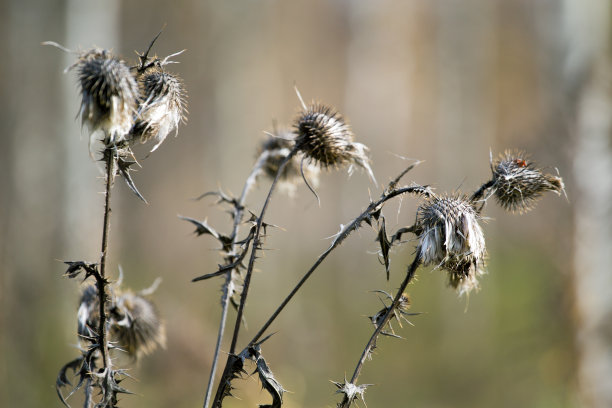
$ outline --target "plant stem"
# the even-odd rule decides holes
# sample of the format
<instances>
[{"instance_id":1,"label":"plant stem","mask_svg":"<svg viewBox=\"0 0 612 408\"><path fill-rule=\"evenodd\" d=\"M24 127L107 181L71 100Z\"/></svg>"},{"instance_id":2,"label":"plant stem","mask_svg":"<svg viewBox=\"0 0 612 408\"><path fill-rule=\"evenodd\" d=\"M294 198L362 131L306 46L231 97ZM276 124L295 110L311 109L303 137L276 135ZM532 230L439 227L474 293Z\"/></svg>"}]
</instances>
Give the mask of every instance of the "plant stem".
<instances>
[{"instance_id":1,"label":"plant stem","mask_svg":"<svg viewBox=\"0 0 612 408\"><path fill-rule=\"evenodd\" d=\"M380 323L379 323L367 344L355 369L352 377L350 381L354 385L361 372L364 363L374 346L378 337L391 318L394 314L395 309L399 306L401 297L408 285L412 280L418 267L421 263L421 258L417 248L417 254L408 269L405 279L400 286L391 306L390 305L387 312Z\"/></svg>"},{"instance_id":2,"label":"plant stem","mask_svg":"<svg viewBox=\"0 0 612 408\"><path fill-rule=\"evenodd\" d=\"M115 149L107 147L104 152L104 156L106 171L106 176L105 199L103 225L101 255L100 262L99 275L97 278L97 284L99 299L99 312L100 316L99 320L98 337L99 348L102 354L103 366L103 370L110 366L110 360L108 348L106 324L106 312L105 308L107 299L106 292L106 288L108 281L105 276L109 234L110 230L110 218L111 212L110 203L114 172L114 159Z\"/></svg>"},{"instance_id":3,"label":"plant stem","mask_svg":"<svg viewBox=\"0 0 612 408\"><path fill-rule=\"evenodd\" d=\"M251 250L251 255L247 269L240 301L236 318L232 340L228 357L212 406L217 408L222 406L222 402L225 396L229 395L230 385L232 378L232 366L236 359L234 354L241 322L250 284L250 281L256 257L256 252L260 244L260 233L263 222L264 215L277 182L287 164L294 156L298 150L294 147L291 151L280 165L275 178L271 186L257 221L256 229Z\"/></svg>"},{"instance_id":4,"label":"plant stem","mask_svg":"<svg viewBox=\"0 0 612 408\"><path fill-rule=\"evenodd\" d=\"M385 191L380 198L376 202L372 202L366 209L346 227L342 230L330 246L316 261L300 280L253 338L249 344L253 344L257 342L281 312L312 274L329 254L338 246L369 217L383 204L390 199L402 194L422 191L424 187L418 186L406 187L389 191Z\"/></svg>"},{"instance_id":5,"label":"plant stem","mask_svg":"<svg viewBox=\"0 0 612 408\"><path fill-rule=\"evenodd\" d=\"M203 408L208 408L209 404L219 359L221 345L223 338L230 300L234 290L232 286L232 269L226 273L226 279L223 286L222 311L216 345L209 380L207 387ZM225 260L229 263L233 262L232 255L234 254L239 227L244 210L244 203L249 190L255 182L256 178L262 167L268 157L268 152L264 151L258 159L245 183L240 197L238 201L234 203L233 224L231 235L230 255L227 256Z\"/></svg>"},{"instance_id":6,"label":"plant stem","mask_svg":"<svg viewBox=\"0 0 612 408\"><path fill-rule=\"evenodd\" d=\"M243 313L249 288L257 252L261 243L260 239L261 235L261 229L264 217L273 192L277 183L287 164L295 155L298 151L298 148L293 148L280 165L275 178L273 181L257 221L256 229L254 239L251 250L251 254L248 265L242 291L235 324L234 331L230 348L229 353L234 355Z\"/></svg>"}]
</instances>

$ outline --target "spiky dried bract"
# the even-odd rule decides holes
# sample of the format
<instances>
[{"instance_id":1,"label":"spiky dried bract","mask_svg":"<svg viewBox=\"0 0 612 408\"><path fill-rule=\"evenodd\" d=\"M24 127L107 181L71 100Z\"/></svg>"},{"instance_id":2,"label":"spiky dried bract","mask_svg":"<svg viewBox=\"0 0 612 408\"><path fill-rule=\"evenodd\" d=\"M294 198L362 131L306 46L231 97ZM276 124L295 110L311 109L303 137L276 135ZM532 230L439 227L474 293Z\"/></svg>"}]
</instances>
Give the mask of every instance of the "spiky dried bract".
<instances>
[{"instance_id":1,"label":"spiky dried bract","mask_svg":"<svg viewBox=\"0 0 612 408\"><path fill-rule=\"evenodd\" d=\"M108 323L112 341L115 343L116 347L125 351L132 357L137 358L151 353L159 347L165 347L166 338L165 327L154 304L143 296L139 294L135 294L130 291L121 292L118 288L110 299L109 304ZM99 327L99 301L98 290L95 285L89 285L84 288L81 298L78 313L78 333L82 340L93 340Z\"/></svg>"},{"instance_id":2,"label":"spiky dried bract","mask_svg":"<svg viewBox=\"0 0 612 408\"><path fill-rule=\"evenodd\" d=\"M265 153L265 160L262 166L261 170L264 175L272 180L275 178L280 167L283 162L290 153L295 143L295 142L289 139L293 136L289 131L284 130L262 141L257 150L258 157ZM279 187L291 195L295 192L296 184L301 178L302 170L308 182L316 187L318 184L319 168L312 163L308 162L302 165L302 156L298 155L294 155L291 160L287 163L279 179Z\"/></svg>"},{"instance_id":3,"label":"spiky dried bract","mask_svg":"<svg viewBox=\"0 0 612 408\"><path fill-rule=\"evenodd\" d=\"M337 167L349 165L349 174L353 171L355 164L367 171L372 180L375 180L372 172L367 154L369 149L363 144L355 142L353 132L341 114L331 107L320 104L312 104L302 111L298 116L294 124L297 146L307 158L323 167Z\"/></svg>"},{"instance_id":4,"label":"spiky dried bract","mask_svg":"<svg viewBox=\"0 0 612 408\"><path fill-rule=\"evenodd\" d=\"M102 131L104 135L103 142L108 145L116 143L125 139L134 123L138 94L138 87L136 81L129 68L124 62L117 59L107 50L99 49L93 49L81 54L78 61L71 68L76 67L80 83L82 99L80 110L82 123L87 125L92 134L97 131Z\"/></svg>"},{"instance_id":5,"label":"spiky dried bract","mask_svg":"<svg viewBox=\"0 0 612 408\"><path fill-rule=\"evenodd\" d=\"M185 120L186 109L185 92L182 82L179 77L164 70L160 63L149 68L139 75L138 81L141 89L141 100L136 122L131 131L131 138L142 143L155 139L156 144L151 151L155 151L173 130L178 134L178 126L180 122Z\"/></svg>"},{"instance_id":6,"label":"spiky dried bract","mask_svg":"<svg viewBox=\"0 0 612 408\"><path fill-rule=\"evenodd\" d=\"M507 150L491 165L494 183L493 188L494 194L498 203L505 209L512 212L524 213L532 209L537 201L545 191L550 191L554 192L559 195L564 189L564 184L562 178L548 174L543 173L532 161L527 158L524 152Z\"/></svg>"},{"instance_id":7,"label":"spiky dried bract","mask_svg":"<svg viewBox=\"0 0 612 408\"><path fill-rule=\"evenodd\" d=\"M115 305L111 308L111 334L118 347L127 352L130 356L138 358L142 355L147 355L151 353L159 347L165 348L166 338L165 327L154 304L144 297L130 292L126 292L117 297Z\"/></svg>"},{"instance_id":8,"label":"spiky dried bract","mask_svg":"<svg viewBox=\"0 0 612 408\"><path fill-rule=\"evenodd\" d=\"M484 258L486 254L484 235L478 222L480 217L467 199L460 196L433 196L417 209L417 224L420 232L419 243L417 250L424 265L434 265L448 271L449 275L449 285L456 289L461 294L467 294L473 289L478 288L478 277L483 274Z\"/></svg>"}]
</instances>

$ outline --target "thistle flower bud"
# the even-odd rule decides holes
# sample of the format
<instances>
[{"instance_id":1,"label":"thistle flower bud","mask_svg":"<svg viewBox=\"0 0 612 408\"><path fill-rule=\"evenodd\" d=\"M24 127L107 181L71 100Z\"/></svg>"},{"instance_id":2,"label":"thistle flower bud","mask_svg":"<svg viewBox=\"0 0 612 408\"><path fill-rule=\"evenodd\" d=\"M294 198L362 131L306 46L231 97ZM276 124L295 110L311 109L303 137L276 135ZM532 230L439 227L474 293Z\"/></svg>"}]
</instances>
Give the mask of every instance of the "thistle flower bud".
<instances>
[{"instance_id":1,"label":"thistle flower bud","mask_svg":"<svg viewBox=\"0 0 612 408\"><path fill-rule=\"evenodd\" d=\"M136 121L131 131L130 137L135 141L145 143L151 139L155 139L157 143L150 151L155 151L163 142L169 133L175 131L178 135L178 126L180 122L185 120L185 91L181 80L176 76L162 69L162 63L157 63L144 71L139 77L138 81L141 89L141 100Z\"/></svg>"},{"instance_id":2,"label":"thistle flower bud","mask_svg":"<svg viewBox=\"0 0 612 408\"><path fill-rule=\"evenodd\" d=\"M442 196L442 197L433 196L417 209L417 226L420 233L417 251L421 258L424 265L434 265L448 271L449 279L449 285L456 289L461 294L467 293L478 287L477 277L483 274L484 258L486 253L484 235L478 223L479 216L468 200L463 197Z\"/></svg>"},{"instance_id":3,"label":"thistle flower bud","mask_svg":"<svg viewBox=\"0 0 612 408\"><path fill-rule=\"evenodd\" d=\"M352 173L356 165L366 170L373 181L375 180L367 154L369 149L363 144L354 142L353 133L341 114L336 111L331 107L319 104L313 104L304 108L295 121L294 125L296 137L296 144L306 157L322 167L339 167L349 164L348 172Z\"/></svg>"},{"instance_id":4,"label":"thistle flower bud","mask_svg":"<svg viewBox=\"0 0 612 408\"><path fill-rule=\"evenodd\" d=\"M281 130L280 132L262 141L257 150L257 155L261 157L265 153L265 160L261 168L261 172L267 177L271 179L275 178L281 165L293 148L294 142L290 139L292 135L289 130ZM279 187L287 192L290 196L293 195L296 189L296 184L301 178L302 170L305 178L316 187L318 183L319 168L310 162L302 163L303 156L299 155L295 155L286 165L279 179Z\"/></svg>"},{"instance_id":5,"label":"thistle flower bud","mask_svg":"<svg viewBox=\"0 0 612 408\"><path fill-rule=\"evenodd\" d=\"M134 294L129 291L118 296L110 314L112 319L111 330L112 337L119 347L127 352L130 356L138 358L142 355L147 355L151 353L158 347L165 347L166 338L164 325L160 318L156 308L153 303L142 296Z\"/></svg>"},{"instance_id":6,"label":"thistle flower bud","mask_svg":"<svg viewBox=\"0 0 612 408\"><path fill-rule=\"evenodd\" d=\"M505 209L509 211L523 213L532 209L537 201L545 191L552 191L560 195L564 188L563 180L559 177L548 174L544 174L541 170L537 168L533 162L527 159L525 153L518 151L506 151L504 154L500 155L499 159L491 164L494 184L493 189L497 202Z\"/></svg>"},{"instance_id":7,"label":"thistle flower bud","mask_svg":"<svg viewBox=\"0 0 612 408\"><path fill-rule=\"evenodd\" d=\"M104 135L103 142L108 145L117 143L125 139L132 126L138 94L138 86L127 65L123 62L113 57L109 51L100 49L94 49L82 54L79 59L70 69L76 67L80 83L82 99L80 110L82 123L87 125L92 135L97 131L102 131Z\"/></svg>"}]
</instances>

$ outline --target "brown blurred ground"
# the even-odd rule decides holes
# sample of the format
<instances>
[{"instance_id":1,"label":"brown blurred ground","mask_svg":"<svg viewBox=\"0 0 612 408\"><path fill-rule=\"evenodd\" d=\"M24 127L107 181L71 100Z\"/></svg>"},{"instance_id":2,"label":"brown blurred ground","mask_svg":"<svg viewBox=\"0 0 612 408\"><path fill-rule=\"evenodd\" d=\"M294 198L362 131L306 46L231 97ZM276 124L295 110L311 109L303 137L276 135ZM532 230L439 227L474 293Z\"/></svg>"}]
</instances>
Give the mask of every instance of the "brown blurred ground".
<instances>
[{"instance_id":1,"label":"brown blurred ground","mask_svg":"<svg viewBox=\"0 0 612 408\"><path fill-rule=\"evenodd\" d=\"M61 74L74 58L39 42L52 39L70 48L106 47L133 61L165 23L167 28L154 49L161 56L186 48L172 69L183 77L190 98L188 124L144 162L134 179L151 205L142 205L119 180L115 186L110 253L112 271L123 266L126 284L136 289L148 286L158 275L164 279L155 299L168 324L168 348L143 361L132 373L138 379L125 384L138 395L123 398L122 407L201 407L216 334L221 280L192 284L190 278L213 271L220 259L210 238L195 238L189 225L177 219L177 214L207 219L219 229L229 228L228 216L208 202L189 199L219 186L237 195L254 159L255 146L273 122L290 123L299 105L292 87L297 84L305 98L333 104L349 118L358 140L370 146L376 178L384 184L407 164L396 155L425 160L408 178L441 191L472 191L489 176L489 153L519 147L565 178L569 201L549 194L526 216L507 214L490 204L485 229L490 260L480 293L459 300L439 271L420 270L418 281L410 289L414 311L424 312L400 332L407 340L382 339L373 361L367 364L360 382L377 384L366 392L368 407L578 407L572 299L574 107L579 87L567 77L568 63L564 2L496 1L238 1L126 1L101 5L55 0L6 0L1 3L2 45L0 119L0 405L8 407L60 406L53 387L59 366L75 356L78 283L62 278L62 260L98 259L103 187L96 165L88 158L86 133L73 118L80 103L74 73ZM387 283L375 253L374 233L366 227L344 244L322 267L272 329L279 332L264 346L265 357L287 390L286 407L335 406L333 384L351 372L372 329L366 318L381 307L372 289L395 290L413 250L398 248L392 261L391 282ZM255 276L246 314L251 335L328 243L326 239L358 213L379 190L363 174L324 173L319 188L322 207L302 185L293 201L277 193L267 220L285 229L273 231L266 244L269 248ZM240 400L228 400L227 407L252 406L269 400L254 377L238 384ZM399 216L395 204L386 209L390 227L412 223L416 201L404 198ZM254 211L260 207L266 182L248 199Z\"/></svg>"}]
</instances>

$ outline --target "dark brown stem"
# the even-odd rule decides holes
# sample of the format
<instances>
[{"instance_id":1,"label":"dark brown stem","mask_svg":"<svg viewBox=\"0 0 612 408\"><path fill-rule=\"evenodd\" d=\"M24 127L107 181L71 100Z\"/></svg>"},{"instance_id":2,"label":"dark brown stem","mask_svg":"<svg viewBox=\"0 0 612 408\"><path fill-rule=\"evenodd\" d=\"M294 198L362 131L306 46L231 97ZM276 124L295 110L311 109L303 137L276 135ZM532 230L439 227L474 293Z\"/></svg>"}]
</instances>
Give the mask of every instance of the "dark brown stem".
<instances>
[{"instance_id":1,"label":"dark brown stem","mask_svg":"<svg viewBox=\"0 0 612 408\"><path fill-rule=\"evenodd\" d=\"M104 369L110 366L110 360L108 348L106 324L107 317L105 308L107 300L106 288L108 281L105 276L108 245L108 241L110 229L110 218L111 212L110 203L114 172L114 161L115 149L107 147L104 152L104 156L106 171L106 177L105 198L101 253L99 273L97 277L97 284L99 299L99 311L100 317L99 321L98 336L99 349L101 351Z\"/></svg>"},{"instance_id":2,"label":"dark brown stem","mask_svg":"<svg viewBox=\"0 0 612 408\"><path fill-rule=\"evenodd\" d=\"M245 277L244 283L235 323L234 331L230 348L229 353L234 354L235 350L242 318L250 283L258 248L261 244L261 230L265 214L273 192L277 183L287 164L294 156L298 152L297 148L294 148L287 156L281 164L273 181L257 221L256 229L251 250L251 254Z\"/></svg>"},{"instance_id":3,"label":"dark brown stem","mask_svg":"<svg viewBox=\"0 0 612 408\"><path fill-rule=\"evenodd\" d=\"M235 323L233 335L228 358L212 405L213 408L221 407L223 399L229 394L231 380L233 379L231 374L233 362L236 360L235 351L237 340L247 296L257 250L260 244L260 233L265 213L266 210L277 182L287 164L298 151L295 147L280 165L275 178L271 186L257 221L256 229L251 250L251 255L245 277L244 283Z\"/></svg>"},{"instance_id":4,"label":"dark brown stem","mask_svg":"<svg viewBox=\"0 0 612 408\"><path fill-rule=\"evenodd\" d=\"M407 193L421 192L428 191L423 187L417 186L396 189L384 192L380 199L372 203L356 218L346 227L339 234L328 249L323 253L319 257L291 291L249 343L251 345L257 342L281 312L312 274L330 253L338 246L369 217L382 205L387 201L399 195Z\"/></svg>"},{"instance_id":5,"label":"dark brown stem","mask_svg":"<svg viewBox=\"0 0 612 408\"><path fill-rule=\"evenodd\" d=\"M361 372L365 361L375 345L378 337L391 318L394 316L394 313L400 303L401 298L406 288L413 278L418 267L421 263L421 258L417 248L417 255L409 267L405 278L397 292L393 301L392 305L388 308L387 312L380 323L377 326L366 346L362 354L351 378L350 383L355 384ZM345 405L341 405L341 407L345 407Z\"/></svg>"},{"instance_id":6,"label":"dark brown stem","mask_svg":"<svg viewBox=\"0 0 612 408\"><path fill-rule=\"evenodd\" d=\"M222 312L212 366L204 402L203 408L208 408L209 404L219 359L221 345L225 329L230 300L233 292L230 287L232 280L232 270L230 269L226 274L226 279L223 287L222 308ZM263 152L258 159L244 185L240 198L234 203L233 216L233 225L230 237L231 241L230 250L230 255L235 253L237 237L244 210L244 204L248 192L255 182L257 175L260 171L268 156L267 152ZM229 264L234 263L234 258L228 255L224 260Z\"/></svg>"}]
</instances>

